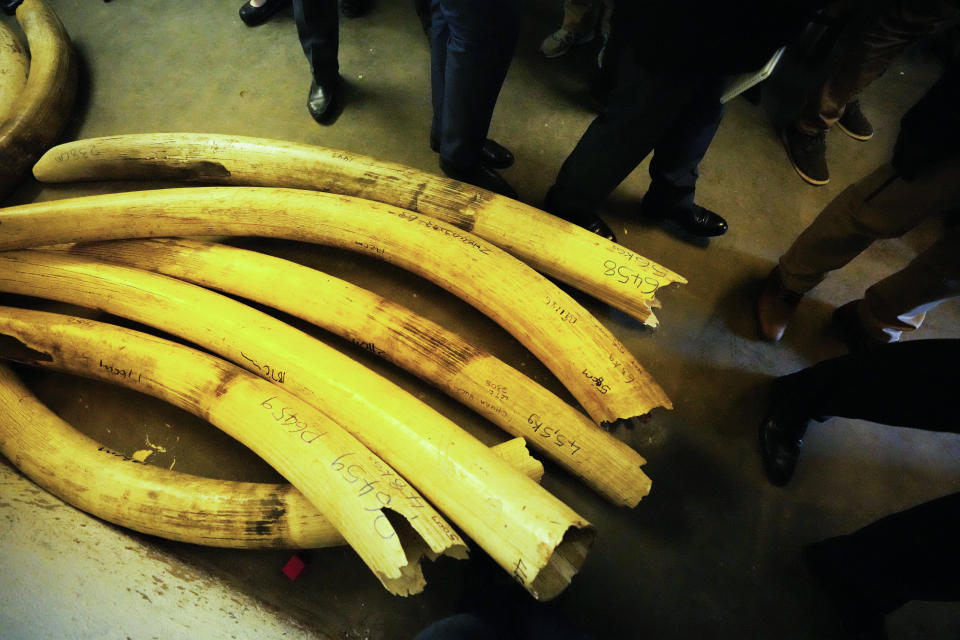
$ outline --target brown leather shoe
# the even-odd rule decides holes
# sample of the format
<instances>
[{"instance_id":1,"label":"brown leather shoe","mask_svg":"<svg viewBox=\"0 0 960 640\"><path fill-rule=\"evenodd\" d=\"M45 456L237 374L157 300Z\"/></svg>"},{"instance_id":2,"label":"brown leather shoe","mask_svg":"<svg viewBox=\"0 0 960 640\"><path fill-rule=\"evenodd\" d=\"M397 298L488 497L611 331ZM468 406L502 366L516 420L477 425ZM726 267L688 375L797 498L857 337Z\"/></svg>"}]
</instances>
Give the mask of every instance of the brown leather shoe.
<instances>
[{"instance_id":1,"label":"brown leather shoe","mask_svg":"<svg viewBox=\"0 0 960 640\"><path fill-rule=\"evenodd\" d=\"M763 283L763 287L757 301L757 313L759 332L762 338L775 343L781 339L803 295L787 289L783 284L778 267L774 267Z\"/></svg>"}]
</instances>

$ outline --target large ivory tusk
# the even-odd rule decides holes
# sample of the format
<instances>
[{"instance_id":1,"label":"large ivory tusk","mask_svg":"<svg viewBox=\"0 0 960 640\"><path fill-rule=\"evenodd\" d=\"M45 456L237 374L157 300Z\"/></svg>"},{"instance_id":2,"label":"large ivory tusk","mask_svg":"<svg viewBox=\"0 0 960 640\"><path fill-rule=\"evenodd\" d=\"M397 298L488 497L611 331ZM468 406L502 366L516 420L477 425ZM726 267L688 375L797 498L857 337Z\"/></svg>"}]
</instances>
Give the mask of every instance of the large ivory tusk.
<instances>
[{"instance_id":1,"label":"large ivory tusk","mask_svg":"<svg viewBox=\"0 0 960 640\"><path fill-rule=\"evenodd\" d=\"M5 22L0 22L0 125L1 127L14 112L14 106L25 85L28 73L29 65L26 52L19 39L10 27Z\"/></svg>"},{"instance_id":2,"label":"large ivory tusk","mask_svg":"<svg viewBox=\"0 0 960 640\"><path fill-rule=\"evenodd\" d=\"M391 593L402 596L421 592L425 583L419 563L422 554L431 557L442 554L465 558L466 545L418 493L361 443L326 416L282 388L210 355L149 335L103 323L68 316L0 307L0 355L23 363L51 367L110 382L156 396L205 419L250 448L291 482L336 528Z\"/></svg>"},{"instance_id":3,"label":"large ivory tusk","mask_svg":"<svg viewBox=\"0 0 960 640\"><path fill-rule=\"evenodd\" d=\"M0 452L38 485L72 505L99 518L136 531L178 541L211 546L250 549L273 548L319 548L347 544L333 525L293 485L220 481L148 465L103 446L74 429L41 403L24 385L10 368L0 363ZM522 438L516 438L490 448L493 452L536 481L542 476L543 466L529 455ZM14 311L13 317L29 318L28 312ZM10 309L0 308L1 313L12 313Z\"/></svg>"},{"instance_id":4,"label":"large ivory tusk","mask_svg":"<svg viewBox=\"0 0 960 640\"><path fill-rule=\"evenodd\" d=\"M327 329L429 381L512 434L526 437L532 445L582 479L613 503L633 507L650 491L650 481L641 468L645 461L637 452L605 431L596 428L590 420L519 371L423 317L366 290L313 269L275 257L213 243L188 240L159 239L118 241L74 246L74 252L125 265L150 270L263 303Z\"/></svg>"},{"instance_id":5,"label":"large ivory tusk","mask_svg":"<svg viewBox=\"0 0 960 640\"><path fill-rule=\"evenodd\" d=\"M620 342L602 324L572 298L535 271L480 238L430 218L366 200L309 191L244 187L208 187L133 192L36 203L0 210L0 250L89 240L180 235L259 235L321 243L364 253L420 274L472 304L510 332L554 373L597 423L609 423L646 414L655 407L672 407L665 393Z\"/></svg>"},{"instance_id":6,"label":"large ivory tusk","mask_svg":"<svg viewBox=\"0 0 960 640\"><path fill-rule=\"evenodd\" d=\"M40 0L26 0L16 9L16 16L28 40L31 58L29 73L25 86L13 106L10 118L0 124L0 199L10 192L23 178L37 158L56 140L67 122L76 92L76 66L69 37L55 14Z\"/></svg>"},{"instance_id":7,"label":"large ivory tusk","mask_svg":"<svg viewBox=\"0 0 960 640\"><path fill-rule=\"evenodd\" d=\"M279 384L347 428L407 478L440 509L536 597L547 599L561 592L579 568L595 535L589 523L533 482L490 453L480 442L398 387L331 348L288 325L222 295L167 277L75 256L38 251L0 252L0 291L45 297L96 308L154 326L193 342Z\"/></svg>"},{"instance_id":8,"label":"large ivory tusk","mask_svg":"<svg viewBox=\"0 0 960 640\"><path fill-rule=\"evenodd\" d=\"M51 150L35 165L34 176L44 182L123 179L169 179L222 184L304 188L356 196L420 212L465 229L514 254L538 270L582 290L654 327L658 323L647 302L659 288L674 282L687 283L683 277L623 247L523 203L469 185L406 167L343 151L265 139L210 134L160 133L105 137L67 143Z\"/></svg>"}]
</instances>

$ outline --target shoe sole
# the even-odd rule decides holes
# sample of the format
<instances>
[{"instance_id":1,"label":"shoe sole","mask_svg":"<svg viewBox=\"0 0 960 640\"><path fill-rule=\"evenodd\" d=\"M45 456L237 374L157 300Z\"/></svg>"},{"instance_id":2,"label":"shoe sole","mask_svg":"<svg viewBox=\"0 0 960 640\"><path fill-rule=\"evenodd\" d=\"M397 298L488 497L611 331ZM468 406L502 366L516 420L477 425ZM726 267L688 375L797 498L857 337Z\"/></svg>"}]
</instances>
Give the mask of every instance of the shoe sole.
<instances>
[{"instance_id":1,"label":"shoe sole","mask_svg":"<svg viewBox=\"0 0 960 640\"><path fill-rule=\"evenodd\" d=\"M855 133L843 126L841 122L838 121L837 124L838 128L847 135L852 138L859 141L867 141L871 139L875 134L871 132L869 135L865 136Z\"/></svg>"},{"instance_id":2,"label":"shoe sole","mask_svg":"<svg viewBox=\"0 0 960 640\"><path fill-rule=\"evenodd\" d=\"M803 180L814 186L822 186L829 183L829 177L825 180L820 180L807 175L799 167L795 161L789 147L785 131L780 136L790 162L794 169Z\"/></svg>"},{"instance_id":3,"label":"shoe sole","mask_svg":"<svg viewBox=\"0 0 960 640\"><path fill-rule=\"evenodd\" d=\"M562 56L569 52L569 50L575 46L591 42L594 38L594 34L592 30L588 35L576 40L568 47L557 53L549 54L545 53L542 49L540 50L546 59L554 59Z\"/></svg>"}]
</instances>

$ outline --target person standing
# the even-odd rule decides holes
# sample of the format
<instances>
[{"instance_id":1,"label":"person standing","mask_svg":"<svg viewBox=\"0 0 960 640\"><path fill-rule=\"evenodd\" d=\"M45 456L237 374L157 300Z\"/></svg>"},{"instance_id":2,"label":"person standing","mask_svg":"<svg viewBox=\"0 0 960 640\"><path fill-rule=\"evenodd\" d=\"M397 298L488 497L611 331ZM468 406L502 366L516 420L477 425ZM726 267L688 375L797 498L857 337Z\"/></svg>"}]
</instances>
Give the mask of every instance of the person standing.
<instances>
[{"instance_id":1,"label":"person standing","mask_svg":"<svg viewBox=\"0 0 960 640\"><path fill-rule=\"evenodd\" d=\"M496 171L511 166L514 159L510 151L487 137L495 105L511 61L518 37L520 16L519 0L490 0L483 2L467 0L432 0L431 47L431 81L433 113L430 136L430 147L439 154L439 167L446 176L510 197L517 197L514 188Z\"/></svg>"},{"instance_id":2,"label":"person standing","mask_svg":"<svg viewBox=\"0 0 960 640\"><path fill-rule=\"evenodd\" d=\"M760 336L769 341L780 341L803 295L815 287L831 271L843 267L878 239L899 237L929 217L942 216L946 225L943 236L902 269L868 288L862 298L839 307L833 315L849 344L858 349L899 340L902 332L919 328L927 312L946 299L960 294L960 148L960 63L956 62L903 118L891 164L884 165L839 194L797 238L765 280L756 307Z\"/></svg>"},{"instance_id":3,"label":"person standing","mask_svg":"<svg viewBox=\"0 0 960 640\"><path fill-rule=\"evenodd\" d=\"M320 124L331 124L338 110L341 91L338 58L339 36L338 0L293 0L293 11L301 46L311 69L312 81L308 94L307 107L311 117ZM239 15L242 21L249 26L257 26L264 23L278 10L287 4L289 0L248 0L239 8ZM341 0L341 7L344 17L358 17L367 12L369 0Z\"/></svg>"},{"instance_id":4,"label":"person standing","mask_svg":"<svg viewBox=\"0 0 960 640\"><path fill-rule=\"evenodd\" d=\"M692 0L650 0L643 2L619 2L614 5L610 40L618 42L616 85L609 96L606 108L590 125L564 163L545 199L545 210L613 241L614 233L593 210L652 152L650 187L640 206L640 215L653 220L669 221L694 237L721 236L728 228L723 217L693 202L700 163L719 126L724 109L720 101L728 74L759 69L779 47L798 35L822 2L795 0L774 5L756 0L748 2L699 3Z\"/></svg>"},{"instance_id":5,"label":"person standing","mask_svg":"<svg viewBox=\"0 0 960 640\"><path fill-rule=\"evenodd\" d=\"M788 484L794 473L809 424L837 417L866 420L880 424L960 434L960 424L954 371L960 355L960 339L935 339L892 344L831 359L773 381L770 407L759 429L759 443L763 469L770 483L778 487ZM954 493L879 520L851 534L834 537L803 547L803 559L809 571L834 600L846 633L857 639L885 639L884 617L911 600L960 600L960 545L960 493Z\"/></svg>"},{"instance_id":6,"label":"person standing","mask_svg":"<svg viewBox=\"0 0 960 640\"><path fill-rule=\"evenodd\" d=\"M859 94L885 72L894 59L908 47L930 33L956 15L960 3L956 0L884 0L864 3L843 34L828 77L812 91L797 119L781 130L781 137L790 162L803 180L812 185L821 186L829 183L829 171L826 159L826 134L835 125L852 138L863 142L873 137L873 127L861 110Z\"/></svg>"}]
</instances>

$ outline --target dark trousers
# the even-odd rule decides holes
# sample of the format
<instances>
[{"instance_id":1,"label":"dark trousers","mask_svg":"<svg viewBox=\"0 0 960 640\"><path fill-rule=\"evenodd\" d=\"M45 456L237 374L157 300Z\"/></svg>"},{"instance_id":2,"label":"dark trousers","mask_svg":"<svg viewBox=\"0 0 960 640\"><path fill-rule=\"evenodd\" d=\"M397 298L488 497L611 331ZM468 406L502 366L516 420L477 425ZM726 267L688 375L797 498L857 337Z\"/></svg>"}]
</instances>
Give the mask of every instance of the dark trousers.
<instances>
[{"instance_id":1,"label":"dark trousers","mask_svg":"<svg viewBox=\"0 0 960 640\"><path fill-rule=\"evenodd\" d=\"M431 80L433 113L431 137L443 160L458 167L470 168L479 164L481 148L487 136L494 108L514 51L519 32L519 0L432 0L431 65Z\"/></svg>"},{"instance_id":2,"label":"dark trousers","mask_svg":"<svg viewBox=\"0 0 960 640\"><path fill-rule=\"evenodd\" d=\"M852 534L832 538L807 546L803 555L814 574L845 608L867 615L885 615L911 600L960 600L960 492L884 518ZM835 358L774 381L774 404L801 416L857 418L884 424L960 433L960 397L955 369L960 361L960 340L937 339L888 344L876 349Z\"/></svg>"},{"instance_id":3,"label":"dark trousers","mask_svg":"<svg viewBox=\"0 0 960 640\"><path fill-rule=\"evenodd\" d=\"M843 114L846 105L854 101L867 86L883 74L895 58L907 48L956 15L957 9L953 0L885 0L877 3L867 3L842 36L830 73L825 81L812 92L796 123L796 129L808 135L813 135L834 125Z\"/></svg>"},{"instance_id":4,"label":"dark trousers","mask_svg":"<svg viewBox=\"0 0 960 640\"><path fill-rule=\"evenodd\" d=\"M939 339L892 343L879 348L830 359L798 372L777 379L773 384L773 404L792 415L822 418L841 417L866 420L883 424L950 432L960 432L960 388L957 384L956 368L960 362L960 340Z\"/></svg>"},{"instance_id":5,"label":"dark trousers","mask_svg":"<svg viewBox=\"0 0 960 640\"><path fill-rule=\"evenodd\" d=\"M319 83L329 84L338 77L338 51L339 21L337 0L293 0L294 17L301 45L310 66L313 77Z\"/></svg>"},{"instance_id":6,"label":"dark trousers","mask_svg":"<svg viewBox=\"0 0 960 640\"><path fill-rule=\"evenodd\" d=\"M638 63L632 46L622 41L617 57L617 86L611 94L607 110L594 119L562 166L550 195L554 213L561 215L592 209L604 199L653 151L654 155L650 165L651 186L648 195L657 206L692 207L699 165L717 130L723 113L720 97L724 85L722 77L691 74L657 74L646 71ZM618 37L615 26L612 39Z\"/></svg>"},{"instance_id":7,"label":"dark trousers","mask_svg":"<svg viewBox=\"0 0 960 640\"><path fill-rule=\"evenodd\" d=\"M912 600L943 601L960 601L960 491L883 518L851 534L832 538L812 544L804 549L805 559L813 572L843 605L866 615L886 615Z\"/></svg>"}]
</instances>

